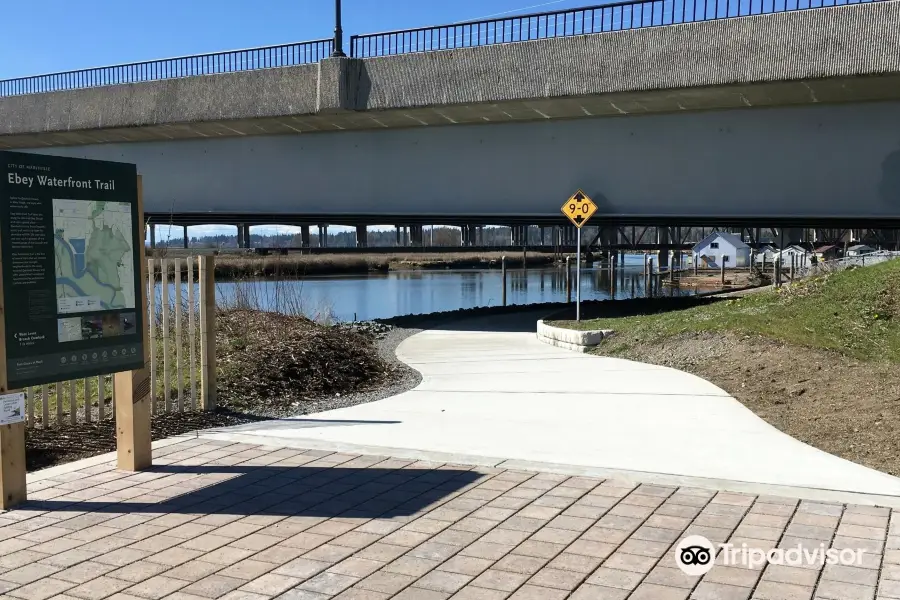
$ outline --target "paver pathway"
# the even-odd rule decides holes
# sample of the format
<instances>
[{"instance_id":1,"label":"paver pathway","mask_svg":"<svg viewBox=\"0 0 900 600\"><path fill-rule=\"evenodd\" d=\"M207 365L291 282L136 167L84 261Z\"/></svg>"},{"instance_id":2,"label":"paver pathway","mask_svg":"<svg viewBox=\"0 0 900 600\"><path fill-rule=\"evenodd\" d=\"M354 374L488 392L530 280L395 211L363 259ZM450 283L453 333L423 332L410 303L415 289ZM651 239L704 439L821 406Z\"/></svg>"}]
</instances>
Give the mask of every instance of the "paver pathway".
<instances>
[{"instance_id":1,"label":"paver pathway","mask_svg":"<svg viewBox=\"0 0 900 600\"><path fill-rule=\"evenodd\" d=\"M414 390L384 400L290 420L255 423L224 430L213 437L259 443L288 444L355 452L368 451L418 458L446 460L445 455L465 457L465 461L541 468L540 463L753 483L900 496L900 480L820 451L777 431L721 389L700 378L678 370L619 359L583 355L544 344L535 338L537 312L475 319L414 335L398 346L398 357L422 373L424 381Z\"/></svg>"},{"instance_id":2,"label":"paver pathway","mask_svg":"<svg viewBox=\"0 0 900 600\"><path fill-rule=\"evenodd\" d=\"M197 600L223 598L230 600L447 600L550 600L817 599L848 600L900 597L900 517L887 508L811 502L788 498L649 485L536 472L420 462L380 456L351 455L189 438L164 442L155 452L155 468L141 473L116 472L110 455L29 475L31 503L20 509L0 514L0 600ZM687 577L676 566L672 545L688 533L760 548L803 546L866 549L860 566L767 567L754 569L716 565L703 578Z\"/></svg>"}]
</instances>

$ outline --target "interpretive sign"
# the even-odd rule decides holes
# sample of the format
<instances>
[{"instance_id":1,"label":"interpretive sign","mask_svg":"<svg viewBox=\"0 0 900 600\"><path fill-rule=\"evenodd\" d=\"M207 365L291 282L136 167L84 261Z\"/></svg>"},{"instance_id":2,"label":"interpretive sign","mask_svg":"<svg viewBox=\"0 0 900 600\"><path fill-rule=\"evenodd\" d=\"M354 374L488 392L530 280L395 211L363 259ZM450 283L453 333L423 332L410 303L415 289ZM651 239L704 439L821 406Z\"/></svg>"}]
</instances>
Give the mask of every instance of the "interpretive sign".
<instances>
[{"instance_id":1,"label":"interpretive sign","mask_svg":"<svg viewBox=\"0 0 900 600\"><path fill-rule=\"evenodd\" d=\"M6 390L21 387L142 368L144 360L142 337L144 315L140 305L141 268L140 261L141 227L136 166L127 164L0 151L0 251L2 255L2 298L5 315Z\"/></svg>"},{"instance_id":2,"label":"interpretive sign","mask_svg":"<svg viewBox=\"0 0 900 600\"><path fill-rule=\"evenodd\" d=\"M25 420L25 392L0 395L0 426L5 425L22 422Z\"/></svg>"}]
</instances>

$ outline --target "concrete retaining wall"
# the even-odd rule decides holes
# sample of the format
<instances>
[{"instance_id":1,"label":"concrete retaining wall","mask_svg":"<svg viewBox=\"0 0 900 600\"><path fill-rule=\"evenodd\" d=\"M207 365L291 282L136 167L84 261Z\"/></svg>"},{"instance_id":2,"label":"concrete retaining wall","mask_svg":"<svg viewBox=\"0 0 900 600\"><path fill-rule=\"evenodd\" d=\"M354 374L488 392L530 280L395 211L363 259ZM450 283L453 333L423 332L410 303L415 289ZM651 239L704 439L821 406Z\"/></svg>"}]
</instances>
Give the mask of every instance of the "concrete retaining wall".
<instances>
[{"instance_id":1,"label":"concrete retaining wall","mask_svg":"<svg viewBox=\"0 0 900 600\"><path fill-rule=\"evenodd\" d=\"M585 352L597 345L606 337L613 335L613 330L590 330L582 331L551 326L540 319L537 323L537 336L540 341L555 346L580 352Z\"/></svg>"}]
</instances>

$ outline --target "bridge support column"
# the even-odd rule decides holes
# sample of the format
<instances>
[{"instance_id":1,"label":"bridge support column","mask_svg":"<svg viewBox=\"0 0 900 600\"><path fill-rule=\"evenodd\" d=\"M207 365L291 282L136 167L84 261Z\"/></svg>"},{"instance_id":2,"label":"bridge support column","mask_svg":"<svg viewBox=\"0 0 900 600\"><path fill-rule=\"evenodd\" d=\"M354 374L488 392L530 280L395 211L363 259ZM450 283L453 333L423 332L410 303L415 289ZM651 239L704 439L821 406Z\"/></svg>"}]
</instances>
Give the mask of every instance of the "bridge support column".
<instances>
[{"instance_id":1,"label":"bridge support column","mask_svg":"<svg viewBox=\"0 0 900 600\"><path fill-rule=\"evenodd\" d=\"M681 249L681 245L684 240L681 226L678 226L675 230L675 242L679 247L674 251L675 261L673 265L675 267L679 270L683 268L683 253ZM742 231L742 242L743 240L743 228Z\"/></svg>"},{"instance_id":2,"label":"bridge support column","mask_svg":"<svg viewBox=\"0 0 900 600\"><path fill-rule=\"evenodd\" d=\"M327 224L319 224L318 227L318 243L319 247L323 248L327 248L328 228Z\"/></svg>"},{"instance_id":3,"label":"bridge support column","mask_svg":"<svg viewBox=\"0 0 900 600\"><path fill-rule=\"evenodd\" d=\"M301 225L301 248L310 248L310 225Z\"/></svg>"},{"instance_id":4,"label":"bridge support column","mask_svg":"<svg viewBox=\"0 0 900 600\"><path fill-rule=\"evenodd\" d=\"M467 247L471 247L476 245L476 227L470 224L466 224L461 226L461 245Z\"/></svg>"},{"instance_id":5,"label":"bridge support column","mask_svg":"<svg viewBox=\"0 0 900 600\"><path fill-rule=\"evenodd\" d=\"M669 247L670 239L668 227L657 227L657 241L659 253L658 269L668 269L669 265Z\"/></svg>"},{"instance_id":6,"label":"bridge support column","mask_svg":"<svg viewBox=\"0 0 900 600\"><path fill-rule=\"evenodd\" d=\"M356 225L356 247L367 247L367 229L366 225Z\"/></svg>"},{"instance_id":7,"label":"bridge support column","mask_svg":"<svg viewBox=\"0 0 900 600\"><path fill-rule=\"evenodd\" d=\"M188 226L184 224L183 229L183 246L185 249L189 248Z\"/></svg>"},{"instance_id":8,"label":"bridge support column","mask_svg":"<svg viewBox=\"0 0 900 600\"><path fill-rule=\"evenodd\" d=\"M244 228L243 224L237 224L236 244L239 249L244 247L244 242L243 238L244 232Z\"/></svg>"},{"instance_id":9,"label":"bridge support column","mask_svg":"<svg viewBox=\"0 0 900 600\"><path fill-rule=\"evenodd\" d=\"M419 247L423 246L423 225L413 225L409 227L410 239L410 245Z\"/></svg>"},{"instance_id":10,"label":"bridge support column","mask_svg":"<svg viewBox=\"0 0 900 600\"><path fill-rule=\"evenodd\" d=\"M786 239L789 244L797 244L801 243L805 241L804 229L800 228L789 228L785 229Z\"/></svg>"},{"instance_id":11,"label":"bridge support column","mask_svg":"<svg viewBox=\"0 0 900 600\"><path fill-rule=\"evenodd\" d=\"M156 248L156 238L155 225L151 224L149 226L149 236L151 250Z\"/></svg>"},{"instance_id":12,"label":"bridge support column","mask_svg":"<svg viewBox=\"0 0 900 600\"><path fill-rule=\"evenodd\" d=\"M243 235L244 245L245 248L251 248L252 246L250 231L250 225L244 225L244 231Z\"/></svg>"}]
</instances>

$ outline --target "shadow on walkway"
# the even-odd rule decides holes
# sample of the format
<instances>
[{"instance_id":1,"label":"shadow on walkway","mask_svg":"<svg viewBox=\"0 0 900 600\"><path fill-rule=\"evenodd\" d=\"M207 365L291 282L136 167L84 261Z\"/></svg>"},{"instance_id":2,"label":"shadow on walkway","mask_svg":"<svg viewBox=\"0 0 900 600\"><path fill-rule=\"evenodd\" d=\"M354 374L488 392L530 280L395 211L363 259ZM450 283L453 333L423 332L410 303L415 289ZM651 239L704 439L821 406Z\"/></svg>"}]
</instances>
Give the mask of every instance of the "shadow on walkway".
<instances>
[{"instance_id":1,"label":"shadow on walkway","mask_svg":"<svg viewBox=\"0 0 900 600\"><path fill-rule=\"evenodd\" d=\"M148 487L172 474L195 476L172 481L171 487L190 486L199 488L160 502L127 501L105 501L99 495L87 500L31 500L21 507L30 510L57 511L82 511L120 515L132 513L166 514L171 513L214 513L245 516L254 515L362 518L387 518L413 515L483 477L480 473L460 469L376 468L237 466L196 466L167 465L153 467L141 473L159 474L145 483ZM90 497L92 489L104 495L116 493L96 488L87 488L85 496ZM161 492L165 492L165 486L153 485Z\"/></svg>"},{"instance_id":2,"label":"shadow on walkway","mask_svg":"<svg viewBox=\"0 0 900 600\"><path fill-rule=\"evenodd\" d=\"M438 323L428 329L434 330L449 331L513 333L535 333L537 320L545 318L560 309L547 307L531 308L523 306L520 311L508 314L485 315Z\"/></svg>"},{"instance_id":3,"label":"shadow on walkway","mask_svg":"<svg viewBox=\"0 0 900 600\"><path fill-rule=\"evenodd\" d=\"M533 305L518 305L485 307L425 315L410 315L381 320L385 324L441 331L522 332L535 333L537 320L571 320L575 318L575 307L574 303L545 303ZM637 298L614 300L582 300L581 319L630 316L684 309L725 299L706 296L676 296L672 297Z\"/></svg>"}]
</instances>

